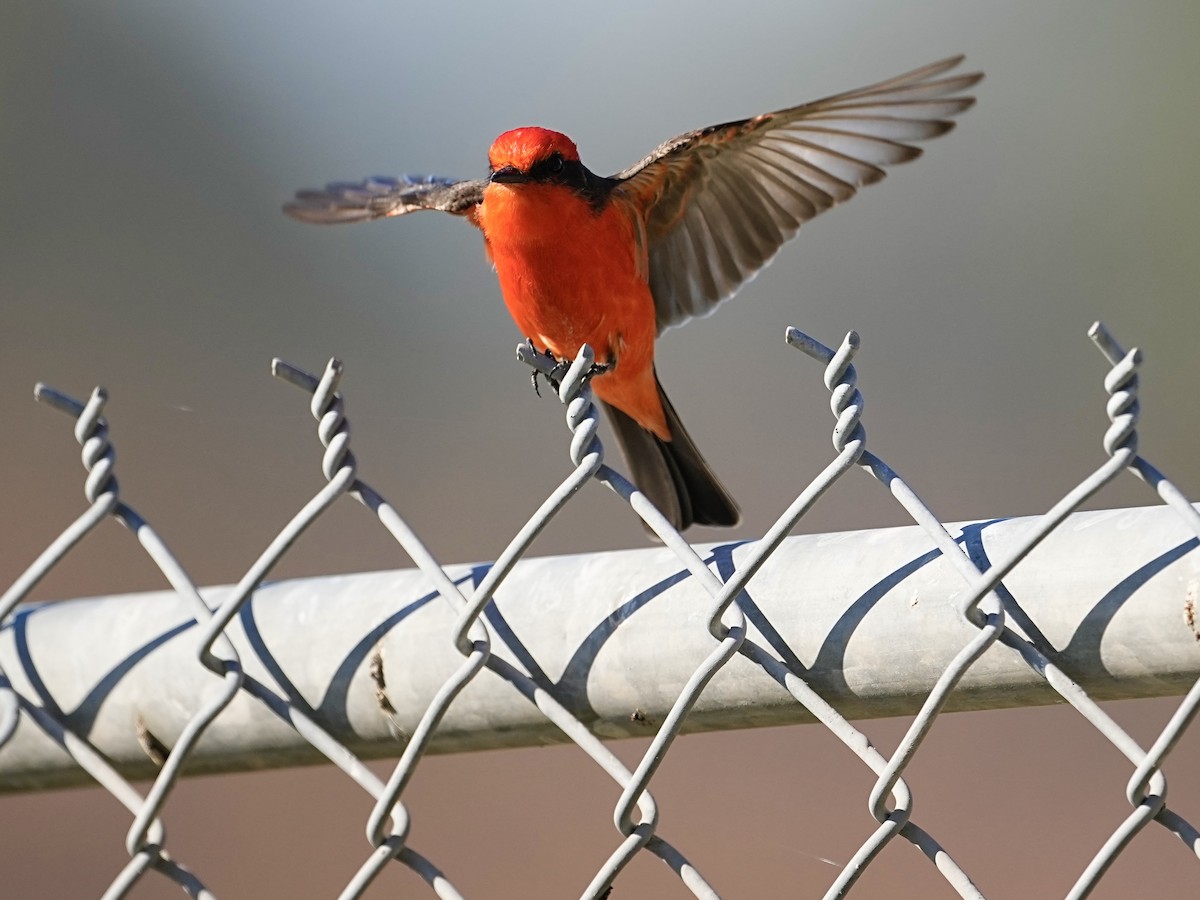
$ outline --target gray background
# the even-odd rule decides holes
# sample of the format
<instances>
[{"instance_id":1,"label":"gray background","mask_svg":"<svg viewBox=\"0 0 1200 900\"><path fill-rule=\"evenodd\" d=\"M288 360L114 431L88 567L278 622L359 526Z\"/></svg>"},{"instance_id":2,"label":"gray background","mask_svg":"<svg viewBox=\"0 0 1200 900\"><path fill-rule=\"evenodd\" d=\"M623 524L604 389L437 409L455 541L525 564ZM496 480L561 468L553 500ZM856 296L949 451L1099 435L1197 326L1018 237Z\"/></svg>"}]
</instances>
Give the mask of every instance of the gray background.
<instances>
[{"instance_id":1,"label":"gray background","mask_svg":"<svg viewBox=\"0 0 1200 900\"><path fill-rule=\"evenodd\" d=\"M297 393L266 374L273 354L313 369L341 356L362 473L398 506L444 561L491 559L569 467L560 408L534 396L478 235L458 220L431 215L344 229L304 228L277 211L294 189L334 179L408 171L479 177L493 136L514 125L541 124L571 134L592 170L616 172L674 133L860 86L959 51L987 74L976 107L922 159L812 224L757 280L713 317L667 334L658 369L692 433L745 510L739 536L759 535L828 457L831 419L816 367L781 341L787 324L834 344L851 327L864 336L859 366L873 448L908 477L943 520L1039 513L1102 459L1103 363L1083 334L1096 317L1145 350L1143 450L1194 497L1200 495L1194 386L1200 192L1195 175L1200 14L1192 3L697 3L681 6L538 4L216 3L12 3L0 10L0 390L3 516L0 583L8 583L81 507L81 476L67 421L30 401L36 379L80 395L105 384L124 493L160 530L200 583L233 582L320 481L312 424ZM919 819L993 896L1060 896L1125 813L1126 763L1068 709L945 716L911 771ZM729 897L812 896L870 833L868 771L818 728L798 728L682 740L655 782L664 830ZM427 759L407 796L416 817L412 840L473 897L573 897L614 845L612 786L579 753L564 748ZM167 810L171 849L224 896L277 897L334 895L365 854L366 796L340 775L315 769L185 782ZM0 869L16 897L97 895L122 863L126 815L108 795L87 790L0 799ZM349 502L329 514L276 573L287 576L407 566L383 532ZM38 589L38 600L160 587L162 580L115 524L93 536ZM1158 828L1139 837L1095 896L1190 896L1197 873L1187 851ZM643 544L641 529L609 494L588 489L538 542L536 553L570 553ZM807 532L905 523L887 494L856 472L802 523ZM870 870L855 897L950 895L913 848L895 843ZM685 896L659 863L641 858L617 886L621 897ZM1200 793L1194 734L1176 751L1171 800L1196 819ZM1114 704L1113 713L1145 741L1167 720L1171 703ZM1148 504L1151 495L1129 478L1092 505ZM371 896L422 891L413 876L396 867ZM890 750L905 722L867 723L877 745ZM136 897L177 896L174 887L148 879Z\"/></svg>"}]
</instances>

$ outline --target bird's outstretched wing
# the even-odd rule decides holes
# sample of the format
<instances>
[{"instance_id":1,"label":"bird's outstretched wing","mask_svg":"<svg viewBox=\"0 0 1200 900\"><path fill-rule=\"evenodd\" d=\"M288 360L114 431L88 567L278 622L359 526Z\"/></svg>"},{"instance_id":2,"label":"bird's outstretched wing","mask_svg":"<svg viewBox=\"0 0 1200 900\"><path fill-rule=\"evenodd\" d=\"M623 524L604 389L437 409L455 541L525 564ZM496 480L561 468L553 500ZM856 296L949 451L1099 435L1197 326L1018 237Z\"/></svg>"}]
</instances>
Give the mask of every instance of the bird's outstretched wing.
<instances>
[{"instance_id":1,"label":"bird's outstretched wing","mask_svg":"<svg viewBox=\"0 0 1200 900\"><path fill-rule=\"evenodd\" d=\"M284 212L292 218L309 223L328 224L347 223L400 215L419 210L431 209L474 218L475 209L482 200L485 181L460 181L432 176L400 176L399 178L375 177L358 183L342 182L328 184L324 189L298 191L294 200L283 207Z\"/></svg>"},{"instance_id":2,"label":"bird's outstretched wing","mask_svg":"<svg viewBox=\"0 0 1200 900\"><path fill-rule=\"evenodd\" d=\"M762 268L804 222L854 195L859 188L884 178L883 166L909 161L922 153L909 142L928 140L954 127L948 119L972 106L975 98L959 95L982 79L981 73L946 75L964 59L958 55L883 82L807 104L685 134L666 142L638 164L613 177L622 183L615 188L647 212L647 234L650 288L655 300L659 331L710 311Z\"/></svg>"}]
</instances>

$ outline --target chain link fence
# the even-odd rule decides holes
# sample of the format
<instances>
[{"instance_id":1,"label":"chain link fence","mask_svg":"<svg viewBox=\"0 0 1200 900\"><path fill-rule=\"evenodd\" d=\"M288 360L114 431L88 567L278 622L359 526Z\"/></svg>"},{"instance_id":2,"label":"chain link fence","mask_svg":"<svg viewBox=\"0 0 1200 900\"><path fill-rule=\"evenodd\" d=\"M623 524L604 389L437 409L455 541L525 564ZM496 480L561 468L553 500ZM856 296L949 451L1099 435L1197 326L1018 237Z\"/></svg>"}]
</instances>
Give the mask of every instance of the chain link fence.
<instances>
[{"instance_id":1,"label":"chain link fence","mask_svg":"<svg viewBox=\"0 0 1200 900\"><path fill-rule=\"evenodd\" d=\"M492 564L445 568L392 506L359 477L339 386L341 365L332 360L319 378L277 359L272 372L310 395L327 483L285 526L236 586L201 592L156 532L119 493L102 388L83 403L39 384L36 399L72 416L86 471L87 507L0 598L0 788L27 791L92 779L133 816L125 841L130 859L103 896L124 897L144 876L168 878L193 897L212 897L199 874L169 853L162 818L182 774L327 758L375 800L365 828L371 847L340 896L360 897L384 868L397 863L415 871L439 898L461 898L452 876L408 843L411 820L402 796L428 753L558 740L572 742L612 779L621 793L613 813L615 846L580 895L607 898L632 858L644 852L662 859L695 897L718 897L695 861L662 832L650 785L682 730L817 720L875 775L868 803L877 825L829 886L826 897L845 897L882 849L897 837L913 843L961 897L983 896L940 839L917 824L905 774L940 712L949 709L1065 700L1128 760L1133 770L1125 790L1131 808L1067 894L1086 897L1127 845L1150 823L1165 828L1200 856L1200 831L1167 804L1164 763L1200 708L1200 636L1193 603L1200 514L1137 450L1139 351L1125 352L1099 323L1089 333L1108 363L1106 461L1037 519L947 529L896 471L868 449L854 361L860 339L851 332L835 351L793 328L786 333L789 344L821 364L834 418L833 457L760 540L734 546L692 547L605 458L586 374L594 359L585 346L561 383L573 468ZM933 645L895 640L869 652L890 690L867 690L847 661L799 651L795 636L816 607L785 610L764 597L782 582L764 570L787 562L786 579L804 579L811 559L794 548L842 544L860 555L897 538L868 533L795 546L787 536L827 489L855 467L866 471L917 523L902 537L904 562L865 592L847 585L830 630L854 631L879 595L904 591L946 627ZM1091 541L1126 579L1099 599L1080 588L1079 616L1116 616L1154 576L1170 573L1168 613L1144 613L1153 634L1127 629L1123 650L1137 665L1106 658L1090 667L1048 638L1060 596L1039 604L1009 585L1038 562L1033 548L1069 531L1074 553ZM417 565L412 581L377 583L370 614L338 601L338 624L321 619L331 596L369 593L368 575L267 584L268 574L301 534L345 494L367 508ZM20 606L32 589L87 533L111 516L124 524L164 575L170 594ZM530 544L574 495L594 480L618 494L662 542L663 548L558 564L525 558ZM1105 531L1105 518L1073 516L1082 503L1126 470L1147 482L1170 511L1129 511L1151 562L1129 551L1130 537ZM1097 705L1098 697L1183 694L1175 714L1146 749ZM588 669L572 670L577 653L618 633L631 639L617 665L637 690L625 694L613 682L588 690ZM581 637L549 613L523 620L512 608L535 594L534 584L549 594L604 594L576 607ZM903 709L916 714L894 754L883 755L847 716L891 715ZM653 739L637 766L624 765L600 739L653 730ZM670 594L663 631L641 635L636 611ZM91 663L73 651L102 621L109 639ZM401 749L388 779L376 778L361 761ZM440 615L409 634L406 653L391 649L424 609ZM549 375L549 361L524 346L517 353L534 370ZM936 561L951 574L934 584L916 577ZM979 534L1002 529L1005 539L984 553ZM502 609L494 603L498 589L526 588ZM685 583L708 599L671 594ZM561 660L531 650L557 643ZM854 585L847 555L838 578ZM130 780L151 775L143 793ZM993 646L1007 648L998 670Z\"/></svg>"}]
</instances>

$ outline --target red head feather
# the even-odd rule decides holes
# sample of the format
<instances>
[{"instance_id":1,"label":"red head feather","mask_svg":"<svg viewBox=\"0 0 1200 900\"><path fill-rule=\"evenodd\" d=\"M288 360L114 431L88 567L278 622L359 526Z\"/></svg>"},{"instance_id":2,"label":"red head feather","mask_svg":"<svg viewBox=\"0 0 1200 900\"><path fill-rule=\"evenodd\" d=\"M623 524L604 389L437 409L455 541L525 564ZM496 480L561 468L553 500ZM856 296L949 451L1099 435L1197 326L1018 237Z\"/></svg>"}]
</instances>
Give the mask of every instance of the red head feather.
<instances>
[{"instance_id":1,"label":"red head feather","mask_svg":"<svg viewBox=\"0 0 1200 900\"><path fill-rule=\"evenodd\" d=\"M518 128L505 132L496 139L489 152L489 162L493 171L510 165L519 171L527 173L536 162L550 158L554 153L559 153L565 161L579 161L579 156L575 143L565 135L545 128L531 126Z\"/></svg>"}]
</instances>

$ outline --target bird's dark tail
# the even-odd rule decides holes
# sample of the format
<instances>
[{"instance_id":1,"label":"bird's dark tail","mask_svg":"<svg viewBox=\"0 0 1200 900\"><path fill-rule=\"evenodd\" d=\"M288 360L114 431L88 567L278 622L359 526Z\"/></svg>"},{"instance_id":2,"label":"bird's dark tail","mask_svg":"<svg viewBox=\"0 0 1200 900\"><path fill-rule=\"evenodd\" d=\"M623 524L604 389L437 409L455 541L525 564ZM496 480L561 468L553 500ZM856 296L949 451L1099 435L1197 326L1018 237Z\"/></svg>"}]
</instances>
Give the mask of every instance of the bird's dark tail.
<instances>
[{"instance_id":1,"label":"bird's dark tail","mask_svg":"<svg viewBox=\"0 0 1200 900\"><path fill-rule=\"evenodd\" d=\"M655 376L656 383L672 440L664 441L635 422L631 417L607 403L603 403L632 474L632 480L677 529L682 530L693 524L729 527L737 524L741 518L738 507L702 457Z\"/></svg>"}]
</instances>

